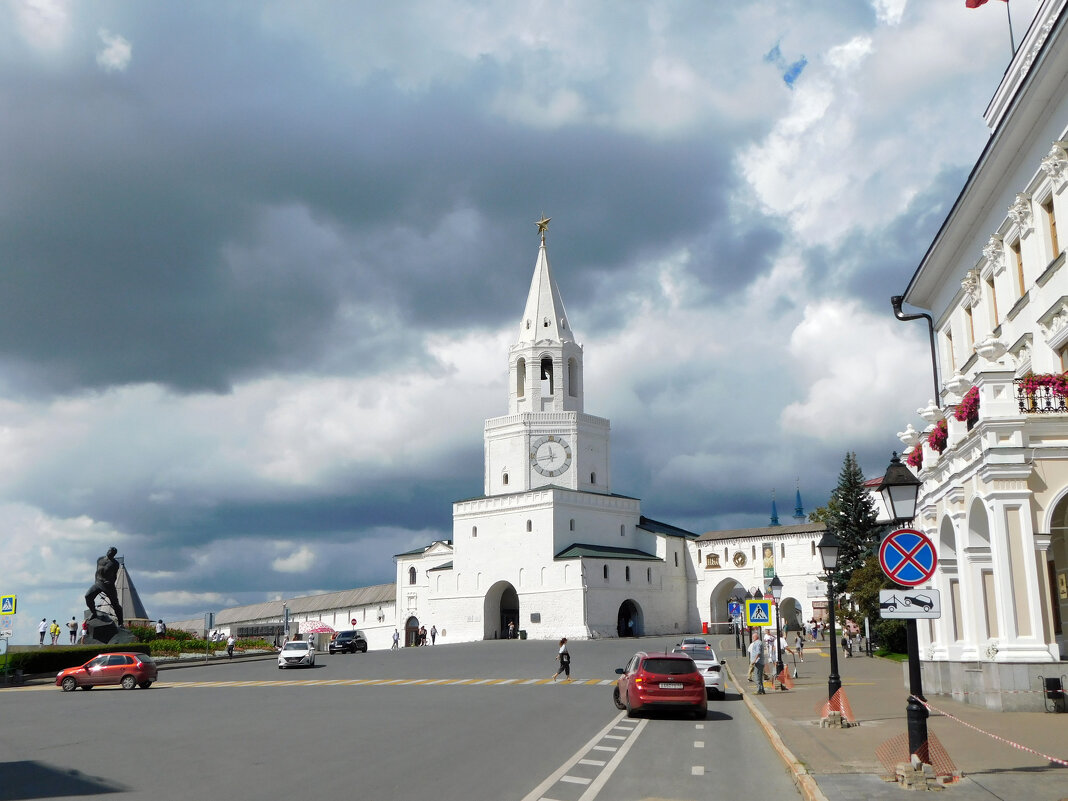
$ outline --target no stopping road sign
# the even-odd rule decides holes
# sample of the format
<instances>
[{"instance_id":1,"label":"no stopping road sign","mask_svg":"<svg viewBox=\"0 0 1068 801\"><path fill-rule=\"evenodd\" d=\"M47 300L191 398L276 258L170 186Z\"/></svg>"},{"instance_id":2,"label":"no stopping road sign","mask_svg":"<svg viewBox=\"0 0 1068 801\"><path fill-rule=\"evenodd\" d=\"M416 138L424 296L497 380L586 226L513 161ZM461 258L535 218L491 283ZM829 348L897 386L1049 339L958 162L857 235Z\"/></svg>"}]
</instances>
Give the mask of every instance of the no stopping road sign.
<instances>
[{"instance_id":1,"label":"no stopping road sign","mask_svg":"<svg viewBox=\"0 0 1068 801\"><path fill-rule=\"evenodd\" d=\"M937 566L937 558L934 544L924 533L914 529L902 529L889 534L883 541L879 550L880 565L885 574L893 581L904 586L914 587L924 583L931 579Z\"/></svg>"}]
</instances>

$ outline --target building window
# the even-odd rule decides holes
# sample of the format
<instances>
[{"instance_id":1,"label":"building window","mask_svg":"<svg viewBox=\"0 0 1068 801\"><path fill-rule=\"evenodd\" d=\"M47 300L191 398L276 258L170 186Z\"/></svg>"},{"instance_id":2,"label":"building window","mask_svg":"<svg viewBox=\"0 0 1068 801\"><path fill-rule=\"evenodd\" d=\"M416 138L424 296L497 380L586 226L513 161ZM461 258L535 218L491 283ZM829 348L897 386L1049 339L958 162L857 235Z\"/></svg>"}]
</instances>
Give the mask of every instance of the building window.
<instances>
[{"instance_id":1,"label":"building window","mask_svg":"<svg viewBox=\"0 0 1068 801\"><path fill-rule=\"evenodd\" d=\"M625 536L625 525L621 523L620 528L620 537Z\"/></svg>"},{"instance_id":2,"label":"building window","mask_svg":"<svg viewBox=\"0 0 1068 801\"><path fill-rule=\"evenodd\" d=\"M1052 195L1048 201L1042 204L1042 208L1045 213L1047 228L1051 246L1052 259L1056 259L1060 252L1057 233L1057 228Z\"/></svg>"},{"instance_id":3,"label":"building window","mask_svg":"<svg viewBox=\"0 0 1068 801\"><path fill-rule=\"evenodd\" d=\"M629 583L631 579L630 574L630 567L626 565L625 570L625 581Z\"/></svg>"},{"instance_id":4,"label":"building window","mask_svg":"<svg viewBox=\"0 0 1068 801\"><path fill-rule=\"evenodd\" d=\"M676 568L679 566L678 553L679 552L675 552L674 555L674 564Z\"/></svg>"},{"instance_id":5,"label":"building window","mask_svg":"<svg viewBox=\"0 0 1068 801\"><path fill-rule=\"evenodd\" d=\"M1068 345L1064 345L1058 352L1062 372L1068 372Z\"/></svg>"},{"instance_id":6,"label":"building window","mask_svg":"<svg viewBox=\"0 0 1068 801\"><path fill-rule=\"evenodd\" d=\"M416 584L416 570L414 566L410 567L408 572L409 584L412 585Z\"/></svg>"},{"instance_id":7,"label":"building window","mask_svg":"<svg viewBox=\"0 0 1068 801\"><path fill-rule=\"evenodd\" d=\"M603 579L607 582L609 578L609 568L607 564L603 564Z\"/></svg>"},{"instance_id":8,"label":"building window","mask_svg":"<svg viewBox=\"0 0 1068 801\"><path fill-rule=\"evenodd\" d=\"M596 484L596 474L595 472L591 472L590 477L590 483L594 485Z\"/></svg>"},{"instance_id":9,"label":"building window","mask_svg":"<svg viewBox=\"0 0 1068 801\"><path fill-rule=\"evenodd\" d=\"M701 561L701 557L702 553L700 548L698 549L697 550L697 562L700 563Z\"/></svg>"},{"instance_id":10,"label":"building window","mask_svg":"<svg viewBox=\"0 0 1068 801\"><path fill-rule=\"evenodd\" d=\"M785 544L783 543L781 544L780 545L780 558L785 558Z\"/></svg>"},{"instance_id":11,"label":"building window","mask_svg":"<svg viewBox=\"0 0 1068 801\"><path fill-rule=\"evenodd\" d=\"M651 568L647 568L647 583L651 583Z\"/></svg>"},{"instance_id":12,"label":"building window","mask_svg":"<svg viewBox=\"0 0 1068 801\"><path fill-rule=\"evenodd\" d=\"M956 357L953 339L952 332L948 327L944 334L945 350L945 359L949 367L949 372L955 372L956 368Z\"/></svg>"},{"instance_id":13,"label":"building window","mask_svg":"<svg viewBox=\"0 0 1068 801\"><path fill-rule=\"evenodd\" d=\"M526 531L528 532L532 532L532 521L528 519L526 522Z\"/></svg>"},{"instance_id":14,"label":"building window","mask_svg":"<svg viewBox=\"0 0 1068 801\"><path fill-rule=\"evenodd\" d=\"M577 363L575 358L569 359L567 364L568 370L568 394L572 397L577 397L578 393L578 386L577 388L578 378Z\"/></svg>"},{"instance_id":15,"label":"building window","mask_svg":"<svg viewBox=\"0 0 1068 801\"><path fill-rule=\"evenodd\" d=\"M755 546L756 545L752 546L752 557L750 557L754 560L756 559L756 555Z\"/></svg>"},{"instance_id":16,"label":"building window","mask_svg":"<svg viewBox=\"0 0 1068 801\"><path fill-rule=\"evenodd\" d=\"M526 369L525 359L519 358L516 364L516 393L517 397L524 397L525 393Z\"/></svg>"},{"instance_id":17,"label":"building window","mask_svg":"<svg viewBox=\"0 0 1068 801\"><path fill-rule=\"evenodd\" d=\"M966 329L965 329L968 339L968 344L969 353L974 346L975 340L974 322L972 310L971 306L965 306L965 319Z\"/></svg>"},{"instance_id":18,"label":"building window","mask_svg":"<svg viewBox=\"0 0 1068 801\"><path fill-rule=\"evenodd\" d=\"M1018 239L1009 245L1010 252L1013 263L1018 284L1019 297L1023 297L1027 290L1024 274L1020 241Z\"/></svg>"},{"instance_id":19,"label":"building window","mask_svg":"<svg viewBox=\"0 0 1068 801\"><path fill-rule=\"evenodd\" d=\"M507 472L502 475L503 485L508 485L509 481L509 476Z\"/></svg>"},{"instance_id":20,"label":"building window","mask_svg":"<svg viewBox=\"0 0 1068 801\"><path fill-rule=\"evenodd\" d=\"M810 545L811 555L814 556L816 555L816 542L817 541L814 540L810 541Z\"/></svg>"},{"instance_id":21,"label":"building window","mask_svg":"<svg viewBox=\"0 0 1068 801\"><path fill-rule=\"evenodd\" d=\"M570 519L569 524L569 528L570 532L575 530L575 521L574 519Z\"/></svg>"},{"instance_id":22,"label":"building window","mask_svg":"<svg viewBox=\"0 0 1068 801\"><path fill-rule=\"evenodd\" d=\"M477 536L477 526L472 526L471 534L472 538L476 538Z\"/></svg>"}]
</instances>

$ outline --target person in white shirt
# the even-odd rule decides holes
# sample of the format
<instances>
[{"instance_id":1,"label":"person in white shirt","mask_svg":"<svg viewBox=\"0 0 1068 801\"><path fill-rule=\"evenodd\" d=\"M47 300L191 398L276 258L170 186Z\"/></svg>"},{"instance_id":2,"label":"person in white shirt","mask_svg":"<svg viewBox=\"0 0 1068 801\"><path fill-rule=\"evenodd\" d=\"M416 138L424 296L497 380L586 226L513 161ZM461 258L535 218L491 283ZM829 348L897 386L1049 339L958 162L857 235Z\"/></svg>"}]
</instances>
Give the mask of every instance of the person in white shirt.
<instances>
[{"instance_id":1,"label":"person in white shirt","mask_svg":"<svg viewBox=\"0 0 1068 801\"><path fill-rule=\"evenodd\" d=\"M757 694L765 694L764 683L764 666L766 654L764 643L759 632L754 632L752 636L752 641L748 649L748 654L751 666L753 667L758 685Z\"/></svg>"}]
</instances>

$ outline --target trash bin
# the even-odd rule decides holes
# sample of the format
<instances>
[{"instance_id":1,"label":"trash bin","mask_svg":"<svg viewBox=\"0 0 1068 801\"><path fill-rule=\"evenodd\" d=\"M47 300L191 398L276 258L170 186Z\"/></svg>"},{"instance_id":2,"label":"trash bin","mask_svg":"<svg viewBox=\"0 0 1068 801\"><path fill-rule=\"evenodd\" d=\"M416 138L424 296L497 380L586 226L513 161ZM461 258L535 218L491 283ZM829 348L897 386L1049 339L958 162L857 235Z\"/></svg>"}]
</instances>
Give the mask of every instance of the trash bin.
<instances>
[{"instance_id":1,"label":"trash bin","mask_svg":"<svg viewBox=\"0 0 1068 801\"><path fill-rule=\"evenodd\" d=\"M708 634L709 632L709 624L706 622L702 622L702 633L704 634Z\"/></svg>"},{"instance_id":2,"label":"trash bin","mask_svg":"<svg viewBox=\"0 0 1068 801\"><path fill-rule=\"evenodd\" d=\"M524 640L528 639L527 638L527 631L520 628L519 633L519 639Z\"/></svg>"}]
</instances>

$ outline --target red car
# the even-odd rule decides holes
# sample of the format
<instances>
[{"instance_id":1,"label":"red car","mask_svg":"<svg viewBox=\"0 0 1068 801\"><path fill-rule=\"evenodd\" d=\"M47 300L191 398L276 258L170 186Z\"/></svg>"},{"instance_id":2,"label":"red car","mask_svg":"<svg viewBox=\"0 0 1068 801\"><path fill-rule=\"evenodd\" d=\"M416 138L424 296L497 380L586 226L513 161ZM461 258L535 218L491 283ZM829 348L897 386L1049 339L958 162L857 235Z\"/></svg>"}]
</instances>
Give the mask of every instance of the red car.
<instances>
[{"instance_id":1,"label":"red car","mask_svg":"<svg viewBox=\"0 0 1068 801\"><path fill-rule=\"evenodd\" d=\"M106 685L119 685L128 690L137 687L147 689L157 678L157 666L147 654L131 653L111 653L98 655L83 665L65 669L58 674L55 683L68 693L80 687L87 690L95 686Z\"/></svg>"},{"instance_id":2,"label":"red car","mask_svg":"<svg viewBox=\"0 0 1068 801\"><path fill-rule=\"evenodd\" d=\"M626 709L629 717L633 717L637 712L655 708L668 709L685 709L699 720L707 715L707 699L704 679L692 658L684 654L638 652L632 657L625 668L616 669L616 673L620 675L613 693L614 704L620 709Z\"/></svg>"}]
</instances>

